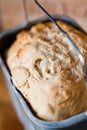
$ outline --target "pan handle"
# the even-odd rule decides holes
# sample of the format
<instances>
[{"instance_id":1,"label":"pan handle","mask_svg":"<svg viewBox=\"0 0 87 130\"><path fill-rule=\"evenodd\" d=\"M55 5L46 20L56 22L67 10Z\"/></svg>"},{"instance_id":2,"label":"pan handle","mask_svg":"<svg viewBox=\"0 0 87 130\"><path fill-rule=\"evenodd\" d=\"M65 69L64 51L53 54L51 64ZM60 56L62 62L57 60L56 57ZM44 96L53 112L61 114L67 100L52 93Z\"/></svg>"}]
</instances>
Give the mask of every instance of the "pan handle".
<instances>
[{"instance_id":1,"label":"pan handle","mask_svg":"<svg viewBox=\"0 0 87 130\"><path fill-rule=\"evenodd\" d=\"M28 22L28 16L27 11L26 0L22 0L23 2L24 15L24 21L26 25Z\"/></svg>"}]
</instances>

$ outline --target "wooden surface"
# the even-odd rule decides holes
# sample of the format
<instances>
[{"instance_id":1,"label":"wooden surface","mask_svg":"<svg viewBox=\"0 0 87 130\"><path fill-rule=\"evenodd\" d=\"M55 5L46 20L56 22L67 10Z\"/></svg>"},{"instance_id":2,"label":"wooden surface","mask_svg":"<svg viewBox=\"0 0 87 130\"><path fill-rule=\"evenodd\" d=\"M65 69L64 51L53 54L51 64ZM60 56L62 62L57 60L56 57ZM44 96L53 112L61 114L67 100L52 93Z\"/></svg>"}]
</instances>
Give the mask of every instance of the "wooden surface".
<instances>
[{"instance_id":1,"label":"wooden surface","mask_svg":"<svg viewBox=\"0 0 87 130\"><path fill-rule=\"evenodd\" d=\"M43 1L43 5L52 13L67 15L73 18L87 31L87 1L85 0L54 0L56 1L50 0L44 0L46 1L42 0ZM19 121L15 112L12 106L10 98L5 81L2 74L1 69L0 70L0 130L23 130L23 128ZM0 22L2 22L3 31L4 30L5 30L15 26L23 23L24 19L24 15L23 6L22 0L0 0L1 17L0 18L2 18ZM42 15L41 11L39 10L33 1L34 0L26 0L27 4L27 8L28 18L30 20L37 18ZM49 3L51 4L48 4Z\"/></svg>"},{"instance_id":2,"label":"wooden surface","mask_svg":"<svg viewBox=\"0 0 87 130\"><path fill-rule=\"evenodd\" d=\"M87 0L38 0L51 14L55 14L66 15L71 17L77 21L86 31L87 29ZM22 0L0 0L0 6L2 14L3 29L7 29L12 27L23 23L24 21L24 11L23 4ZM36 18L40 17L44 15L42 12L34 2L34 0L25 0L26 2L27 12L28 16L28 20L30 21Z\"/></svg>"},{"instance_id":3,"label":"wooden surface","mask_svg":"<svg viewBox=\"0 0 87 130\"><path fill-rule=\"evenodd\" d=\"M7 88L6 83L5 85L5 81L1 70L0 68L0 130L23 130L23 128L18 119L17 120L17 116L12 106L9 94Z\"/></svg>"}]
</instances>

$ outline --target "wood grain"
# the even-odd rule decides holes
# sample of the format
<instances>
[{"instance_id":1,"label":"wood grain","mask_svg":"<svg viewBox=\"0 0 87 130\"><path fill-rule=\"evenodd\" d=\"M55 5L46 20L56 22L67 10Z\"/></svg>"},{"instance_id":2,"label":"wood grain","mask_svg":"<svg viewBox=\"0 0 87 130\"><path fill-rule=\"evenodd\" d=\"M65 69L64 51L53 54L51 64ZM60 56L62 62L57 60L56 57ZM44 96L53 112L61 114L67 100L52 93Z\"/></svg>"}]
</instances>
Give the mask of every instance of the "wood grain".
<instances>
[{"instance_id":1,"label":"wood grain","mask_svg":"<svg viewBox=\"0 0 87 130\"><path fill-rule=\"evenodd\" d=\"M87 0L38 0L51 14L55 14L66 15L73 18L74 19L87 31ZM0 0L1 4L1 10L2 14L3 24L4 29L7 29L12 27L15 26L22 24L24 21L24 15L23 4L22 0ZM42 12L34 2L34 0L26 0L27 9L28 19L30 21L35 19L44 15L44 13L42 13Z\"/></svg>"},{"instance_id":2,"label":"wood grain","mask_svg":"<svg viewBox=\"0 0 87 130\"><path fill-rule=\"evenodd\" d=\"M1 69L0 70L0 130L23 130L23 128L19 121L12 105L11 102L9 94L7 88L3 75Z\"/></svg>"}]
</instances>

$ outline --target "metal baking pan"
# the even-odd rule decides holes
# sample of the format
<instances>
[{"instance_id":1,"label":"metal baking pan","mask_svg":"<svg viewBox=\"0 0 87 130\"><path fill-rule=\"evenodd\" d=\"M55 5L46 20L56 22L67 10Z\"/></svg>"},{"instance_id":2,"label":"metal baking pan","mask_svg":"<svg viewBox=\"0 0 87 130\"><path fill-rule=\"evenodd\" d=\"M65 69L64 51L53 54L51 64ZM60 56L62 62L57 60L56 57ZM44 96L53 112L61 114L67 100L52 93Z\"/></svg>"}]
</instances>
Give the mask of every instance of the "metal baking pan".
<instances>
[{"instance_id":1,"label":"metal baking pan","mask_svg":"<svg viewBox=\"0 0 87 130\"><path fill-rule=\"evenodd\" d=\"M17 33L24 29L28 29L32 26L39 22L46 22L50 20L46 17L45 17L40 19L27 23L29 24L19 26L6 31L1 33L0 36L0 65L3 71L5 79L6 79L7 84L8 88L12 101L14 107L20 120L23 125L25 130L87 130L87 112L82 113L75 116L74 116L62 121L52 122L44 121L36 117L31 110L29 106L24 98L21 94L12 83L11 76L9 70L6 65L5 60L3 56L3 54L7 47L9 47L15 39ZM60 20L65 22L73 26L77 29L81 31L82 31L87 34L74 20L66 16L60 16L56 15L58 16L52 16L56 19L54 20Z\"/></svg>"}]
</instances>

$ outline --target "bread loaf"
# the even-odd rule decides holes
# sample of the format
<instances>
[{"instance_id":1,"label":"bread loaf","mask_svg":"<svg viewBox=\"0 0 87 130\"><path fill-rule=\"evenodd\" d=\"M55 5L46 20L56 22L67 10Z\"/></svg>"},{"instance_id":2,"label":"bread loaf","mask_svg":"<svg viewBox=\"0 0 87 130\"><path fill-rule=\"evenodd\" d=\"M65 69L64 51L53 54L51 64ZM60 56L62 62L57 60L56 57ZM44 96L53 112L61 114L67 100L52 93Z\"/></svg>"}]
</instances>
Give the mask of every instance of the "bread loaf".
<instances>
[{"instance_id":1,"label":"bread loaf","mask_svg":"<svg viewBox=\"0 0 87 130\"><path fill-rule=\"evenodd\" d=\"M16 39L12 45L7 51L6 56L6 61L12 75L12 79L14 84L17 88L24 96L34 111L36 116L44 120L51 121L57 121L66 119L75 115L83 112L87 110L87 89L85 84L83 68L81 63L75 51L72 49L64 35L59 31L56 28L51 22L47 22L49 23L40 23L32 27L31 28L31 29L27 31L23 31L18 34ZM71 26L63 22L59 21L59 25L67 32L78 48L79 48L87 62L87 35Z\"/></svg>"}]
</instances>

